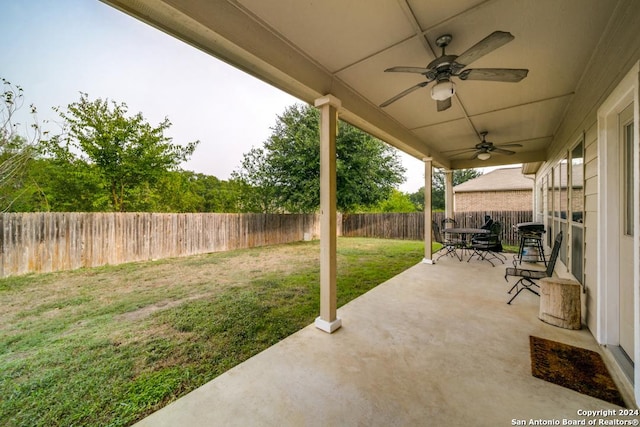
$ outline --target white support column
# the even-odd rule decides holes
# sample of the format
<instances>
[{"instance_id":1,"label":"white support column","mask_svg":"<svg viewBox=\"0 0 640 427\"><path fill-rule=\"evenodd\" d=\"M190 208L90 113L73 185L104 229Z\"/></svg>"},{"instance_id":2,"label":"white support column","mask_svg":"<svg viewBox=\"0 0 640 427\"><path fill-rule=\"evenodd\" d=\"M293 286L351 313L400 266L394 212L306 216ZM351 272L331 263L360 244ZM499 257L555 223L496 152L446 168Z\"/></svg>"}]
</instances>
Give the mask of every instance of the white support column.
<instances>
[{"instance_id":1,"label":"white support column","mask_svg":"<svg viewBox=\"0 0 640 427\"><path fill-rule=\"evenodd\" d=\"M425 167L424 206L424 246L425 244L423 263L430 264L434 264L432 256L432 180L432 158L424 158Z\"/></svg>"},{"instance_id":2,"label":"white support column","mask_svg":"<svg viewBox=\"0 0 640 427\"><path fill-rule=\"evenodd\" d=\"M445 192L445 218L454 218L453 190L453 170L444 170Z\"/></svg>"},{"instance_id":3,"label":"white support column","mask_svg":"<svg viewBox=\"0 0 640 427\"><path fill-rule=\"evenodd\" d=\"M336 139L338 123L338 111L341 106L341 101L330 94L315 100L315 105L320 111L320 208L321 220L320 243L320 315L315 321L315 326L329 334L341 327L341 319L337 319L337 295L336 282L337 260L336 254L337 238L336 191Z\"/></svg>"}]
</instances>

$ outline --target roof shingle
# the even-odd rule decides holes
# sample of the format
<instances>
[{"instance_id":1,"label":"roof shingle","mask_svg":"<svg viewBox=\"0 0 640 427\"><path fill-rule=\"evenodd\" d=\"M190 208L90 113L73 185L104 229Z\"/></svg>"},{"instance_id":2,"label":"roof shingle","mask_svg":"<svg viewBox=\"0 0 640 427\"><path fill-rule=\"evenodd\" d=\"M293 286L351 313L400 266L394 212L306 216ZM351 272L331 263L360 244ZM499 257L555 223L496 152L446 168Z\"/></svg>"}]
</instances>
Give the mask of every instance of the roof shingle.
<instances>
[{"instance_id":1,"label":"roof shingle","mask_svg":"<svg viewBox=\"0 0 640 427\"><path fill-rule=\"evenodd\" d=\"M533 179L529 178L522 174L522 167L506 168L496 169L480 176L453 187L454 193L473 192L496 191L533 190Z\"/></svg>"}]
</instances>

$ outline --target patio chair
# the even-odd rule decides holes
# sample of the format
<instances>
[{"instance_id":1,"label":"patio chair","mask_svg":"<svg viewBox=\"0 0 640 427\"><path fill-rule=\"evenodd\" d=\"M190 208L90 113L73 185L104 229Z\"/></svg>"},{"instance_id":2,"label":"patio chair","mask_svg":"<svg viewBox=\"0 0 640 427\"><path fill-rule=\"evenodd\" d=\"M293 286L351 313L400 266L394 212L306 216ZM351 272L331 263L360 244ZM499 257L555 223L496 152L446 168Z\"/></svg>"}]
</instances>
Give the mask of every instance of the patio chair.
<instances>
[{"instance_id":1,"label":"patio chair","mask_svg":"<svg viewBox=\"0 0 640 427\"><path fill-rule=\"evenodd\" d=\"M485 215L485 220L484 224L479 228L489 230L494 221L493 220L490 215Z\"/></svg>"},{"instance_id":2,"label":"patio chair","mask_svg":"<svg viewBox=\"0 0 640 427\"><path fill-rule=\"evenodd\" d=\"M481 260L488 261L492 266L496 266L491 260L499 260L503 265L506 258L500 253L503 249L501 242L501 238L502 226L500 222L492 222L489 229L491 233L487 234L479 234L473 237L471 243L470 247L473 251L467 262L469 262L474 256Z\"/></svg>"},{"instance_id":3,"label":"patio chair","mask_svg":"<svg viewBox=\"0 0 640 427\"><path fill-rule=\"evenodd\" d=\"M452 245L458 248L466 248L466 242L460 235L446 232L447 228L457 228L458 224L456 220L452 218L446 218L442 220L442 224L441 231L443 235L444 239L448 245ZM461 261L462 256L459 256Z\"/></svg>"},{"instance_id":4,"label":"patio chair","mask_svg":"<svg viewBox=\"0 0 640 427\"><path fill-rule=\"evenodd\" d=\"M491 226L493 225L494 221L489 215L485 215L485 220L484 224L480 227L480 229L487 230L491 231ZM487 235L485 234L474 234L472 237L471 243L473 243L477 241L487 240Z\"/></svg>"},{"instance_id":5,"label":"patio chair","mask_svg":"<svg viewBox=\"0 0 640 427\"><path fill-rule=\"evenodd\" d=\"M446 218L442 220L442 229L457 227L457 222L455 219L451 218Z\"/></svg>"},{"instance_id":6,"label":"patio chair","mask_svg":"<svg viewBox=\"0 0 640 427\"><path fill-rule=\"evenodd\" d=\"M435 240L443 246L436 254L442 252L436 260L436 261L445 255L449 255L457 257L461 262L463 258L456 252L457 246L455 243L451 242L447 239L443 238L443 236L437 223L434 220L432 223L432 228Z\"/></svg>"},{"instance_id":7,"label":"patio chair","mask_svg":"<svg viewBox=\"0 0 640 427\"><path fill-rule=\"evenodd\" d=\"M516 292L508 302L508 305L525 289L539 296L539 294L533 287L539 287L537 280L547 277L551 277L553 274L555 266L559 253L563 237L561 230L557 235L555 239L553 248L545 270L534 270L511 267L506 268L505 279L508 283L508 276L521 277L507 293L511 294L515 288Z\"/></svg>"}]
</instances>

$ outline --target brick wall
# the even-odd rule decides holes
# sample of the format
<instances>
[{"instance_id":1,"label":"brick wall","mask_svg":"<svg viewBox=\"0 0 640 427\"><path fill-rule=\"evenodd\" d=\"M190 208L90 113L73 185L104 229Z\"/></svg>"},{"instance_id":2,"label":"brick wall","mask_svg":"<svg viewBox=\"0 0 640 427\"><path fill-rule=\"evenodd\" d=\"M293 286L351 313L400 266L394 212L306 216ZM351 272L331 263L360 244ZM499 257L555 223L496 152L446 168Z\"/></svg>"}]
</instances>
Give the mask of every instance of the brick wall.
<instances>
[{"instance_id":1,"label":"brick wall","mask_svg":"<svg viewBox=\"0 0 640 427\"><path fill-rule=\"evenodd\" d=\"M506 211L518 211L531 210L533 205L532 190L517 190L513 191L495 191L454 193L454 212L472 212L485 210Z\"/></svg>"}]
</instances>

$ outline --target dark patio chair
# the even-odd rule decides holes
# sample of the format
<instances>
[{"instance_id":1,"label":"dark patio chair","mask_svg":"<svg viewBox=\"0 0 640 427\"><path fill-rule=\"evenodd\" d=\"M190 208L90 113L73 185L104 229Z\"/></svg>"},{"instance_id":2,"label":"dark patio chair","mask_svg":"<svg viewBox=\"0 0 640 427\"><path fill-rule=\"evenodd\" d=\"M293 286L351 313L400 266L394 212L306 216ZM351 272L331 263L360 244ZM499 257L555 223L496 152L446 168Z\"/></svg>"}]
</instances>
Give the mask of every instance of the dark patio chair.
<instances>
[{"instance_id":1,"label":"dark patio chair","mask_svg":"<svg viewBox=\"0 0 640 427\"><path fill-rule=\"evenodd\" d=\"M451 218L446 218L442 220L442 229L451 228L457 227L457 222L455 219Z\"/></svg>"},{"instance_id":2,"label":"dark patio chair","mask_svg":"<svg viewBox=\"0 0 640 427\"><path fill-rule=\"evenodd\" d=\"M442 222L441 232L446 243L450 246L454 246L457 248L462 248L466 247L466 242L462 239L460 235L446 232L447 228L455 228L459 226L456 220L452 218L444 218ZM463 257L459 256L460 260Z\"/></svg>"},{"instance_id":3,"label":"dark patio chair","mask_svg":"<svg viewBox=\"0 0 640 427\"><path fill-rule=\"evenodd\" d=\"M521 277L507 293L511 294L515 288L516 292L508 302L508 305L525 289L539 296L539 294L533 287L539 287L537 280L547 277L551 277L553 274L563 237L561 230L557 235L555 239L553 248L545 270L538 270L524 269L512 267L507 268L505 274L505 279L508 283L508 276Z\"/></svg>"},{"instance_id":4,"label":"dark patio chair","mask_svg":"<svg viewBox=\"0 0 640 427\"><path fill-rule=\"evenodd\" d=\"M490 215L485 215L485 220L484 224L479 228L489 230L494 221L493 220Z\"/></svg>"},{"instance_id":5,"label":"dark patio chair","mask_svg":"<svg viewBox=\"0 0 640 427\"><path fill-rule=\"evenodd\" d=\"M490 230L490 228L494 221L489 215L485 215L485 220L484 224L479 228L485 230ZM472 240L484 236L481 234L475 234L471 236Z\"/></svg>"},{"instance_id":6,"label":"dark patio chair","mask_svg":"<svg viewBox=\"0 0 640 427\"><path fill-rule=\"evenodd\" d=\"M488 261L492 266L496 266L491 260L499 260L503 265L506 258L501 253L503 249L501 241L502 226L500 222L492 222L489 228L490 232L489 234L481 234L475 235L472 239L470 247L473 251L467 262L476 257L481 260Z\"/></svg>"},{"instance_id":7,"label":"dark patio chair","mask_svg":"<svg viewBox=\"0 0 640 427\"><path fill-rule=\"evenodd\" d=\"M461 261L463 260L456 250L458 246L454 243L449 241L448 239L444 238L437 223L434 220L432 223L432 227L435 240L443 246L436 254L442 252L436 260L436 261L445 255L449 255L457 257Z\"/></svg>"}]
</instances>

